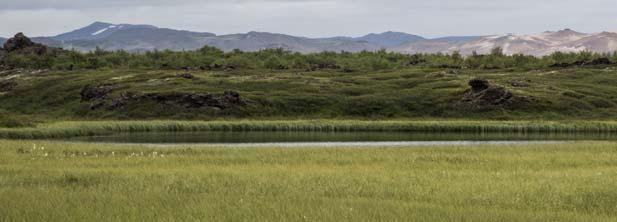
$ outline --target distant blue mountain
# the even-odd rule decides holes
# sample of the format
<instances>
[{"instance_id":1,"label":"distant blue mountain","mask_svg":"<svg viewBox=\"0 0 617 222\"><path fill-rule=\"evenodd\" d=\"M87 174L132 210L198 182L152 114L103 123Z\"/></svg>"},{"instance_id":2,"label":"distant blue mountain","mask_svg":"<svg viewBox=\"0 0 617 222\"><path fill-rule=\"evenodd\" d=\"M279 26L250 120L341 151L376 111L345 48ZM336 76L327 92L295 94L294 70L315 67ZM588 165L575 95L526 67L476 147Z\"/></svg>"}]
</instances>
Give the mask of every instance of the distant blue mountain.
<instances>
[{"instance_id":1,"label":"distant blue mountain","mask_svg":"<svg viewBox=\"0 0 617 222\"><path fill-rule=\"evenodd\" d=\"M375 51L382 47L367 41L362 41L347 37L318 39L293 36L275 33L259 32L253 32L218 36L212 33L186 31L162 28L148 25L115 24L100 22L96 22L85 27L66 33L51 37L35 37L33 41L56 47L60 47L85 51L90 51L98 47L108 50L123 50L136 52L152 50L191 50L198 49L206 45L213 46L228 51L239 49L246 51L254 51L271 48L282 48L292 51L306 53L329 51L346 51L355 52L364 50Z\"/></svg>"},{"instance_id":2,"label":"distant blue mountain","mask_svg":"<svg viewBox=\"0 0 617 222\"><path fill-rule=\"evenodd\" d=\"M256 51L265 49L280 48L295 52L306 53L311 53L327 51L346 51L350 52L369 51L375 51L381 49L385 49L389 51L412 52L441 52L469 41L480 39L476 36L456 36L433 39L427 39L421 36L400 32L387 31L387 32L356 37L311 38L274 33L262 32L253 32L223 35L218 35L206 32L197 32L160 28L150 25L115 24L103 22L95 22L82 28L54 36L48 37L35 37L31 40L50 46L83 51L91 51L98 47L107 50L124 50L134 52L140 52L152 50L195 50L207 45L219 48L225 51L231 51L235 49L246 51ZM0 42L6 41L0 38Z\"/></svg>"},{"instance_id":3,"label":"distant blue mountain","mask_svg":"<svg viewBox=\"0 0 617 222\"><path fill-rule=\"evenodd\" d=\"M425 39L423 37L406 33L400 32L395 32L390 31L378 34L373 33L358 38L354 38L355 40L364 41L380 46L388 47L393 46L401 45L401 44L419 41Z\"/></svg>"},{"instance_id":4,"label":"distant blue mountain","mask_svg":"<svg viewBox=\"0 0 617 222\"><path fill-rule=\"evenodd\" d=\"M7 39L2 37L0 37L0 47L2 47L2 46Z\"/></svg>"},{"instance_id":5,"label":"distant blue mountain","mask_svg":"<svg viewBox=\"0 0 617 222\"><path fill-rule=\"evenodd\" d=\"M149 25L141 25L119 24L113 24L101 22L95 22L95 23L79 29L52 37L50 37L54 39L60 41L87 40L92 40L103 39L112 35L115 33L130 30L136 29L140 29L155 30L159 28Z\"/></svg>"}]
</instances>

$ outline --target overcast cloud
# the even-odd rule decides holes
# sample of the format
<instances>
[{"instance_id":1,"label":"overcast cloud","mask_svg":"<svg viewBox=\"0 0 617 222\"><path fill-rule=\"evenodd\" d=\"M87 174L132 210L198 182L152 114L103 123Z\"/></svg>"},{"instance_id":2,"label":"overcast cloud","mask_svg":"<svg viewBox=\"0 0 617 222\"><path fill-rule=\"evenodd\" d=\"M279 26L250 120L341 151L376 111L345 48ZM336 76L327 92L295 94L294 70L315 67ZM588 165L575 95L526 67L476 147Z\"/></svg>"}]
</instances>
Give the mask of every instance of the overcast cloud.
<instances>
[{"instance_id":1,"label":"overcast cloud","mask_svg":"<svg viewBox=\"0 0 617 222\"><path fill-rule=\"evenodd\" d=\"M454 35L476 35L514 33L537 33L542 31L569 28L585 32L617 31L617 0L431 0L273 0L106 0L2 0L0 8L0 19L3 23L0 27L0 36L8 37L20 31L32 36L50 36L82 27L96 21L115 23L148 24L170 28L209 32L220 34L239 33L251 31L265 31L312 37L345 36L358 36L373 32L400 31L431 37Z\"/></svg>"}]
</instances>

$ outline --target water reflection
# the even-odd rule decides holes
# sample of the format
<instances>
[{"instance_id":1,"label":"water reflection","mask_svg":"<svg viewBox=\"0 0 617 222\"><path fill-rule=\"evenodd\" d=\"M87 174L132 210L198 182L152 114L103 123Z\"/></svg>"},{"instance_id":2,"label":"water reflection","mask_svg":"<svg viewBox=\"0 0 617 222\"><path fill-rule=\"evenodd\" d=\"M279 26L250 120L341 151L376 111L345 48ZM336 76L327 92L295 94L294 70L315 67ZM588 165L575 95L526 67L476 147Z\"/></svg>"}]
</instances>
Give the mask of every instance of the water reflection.
<instances>
[{"instance_id":1,"label":"water reflection","mask_svg":"<svg viewBox=\"0 0 617 222\"><path fill-rule=\"evenodd\" d=\"M158 144L191 143L232 144L261 143L314 143L369 142L445 142L452 141L484 142L533 141L537 142L550 141L605 140L603 141L617 140L617 134L611 133L510 133L428 133L406 132L181 132L169 133L149 132L147 133L128 133L100 136L83 137L73 138L72 141L91 142L128 143L151 143Z\"/></svg>"}]
</instances>

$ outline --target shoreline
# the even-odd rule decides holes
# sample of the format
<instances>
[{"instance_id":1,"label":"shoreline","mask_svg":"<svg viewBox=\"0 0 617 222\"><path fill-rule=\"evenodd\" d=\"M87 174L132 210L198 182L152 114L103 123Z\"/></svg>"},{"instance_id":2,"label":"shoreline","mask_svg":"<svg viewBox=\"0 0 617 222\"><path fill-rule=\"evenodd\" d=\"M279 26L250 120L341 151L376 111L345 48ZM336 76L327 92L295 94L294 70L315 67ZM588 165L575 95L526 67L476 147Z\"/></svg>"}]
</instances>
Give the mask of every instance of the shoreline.
<instances>
[{"instance_id":1,"label":"shoreline","mask_svg":"<svg viewBox=\"0 0 617 222\"><path fill-rule=\"evenodd\" d=\"M461 132L484 133L502 132L515 133L612 133L617 132L617 121L585 121L579 120L565 121L489 121L467 120L377 120L373 121L361 120L233 120L199 121L155 120L147 121L65 121L42 124L36 127L26 128L0 128L0 139L46 139L104 135L117 133L158 132L192 132L229 131L248 132L252 131L301 132L423 132L436 133L443 132L456 133Z\"/></svg>"}]
</instances>

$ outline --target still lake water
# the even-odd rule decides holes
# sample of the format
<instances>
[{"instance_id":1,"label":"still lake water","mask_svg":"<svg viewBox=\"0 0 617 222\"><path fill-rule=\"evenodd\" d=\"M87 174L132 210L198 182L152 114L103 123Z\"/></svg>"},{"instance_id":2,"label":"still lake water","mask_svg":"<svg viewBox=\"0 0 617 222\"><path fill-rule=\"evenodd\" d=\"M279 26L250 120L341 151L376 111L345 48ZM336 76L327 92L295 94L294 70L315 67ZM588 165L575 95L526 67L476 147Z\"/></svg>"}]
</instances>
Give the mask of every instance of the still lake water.
<instances>
[{"instance_id":1,"label":"still lake water","mask_svg":"<svg viewBox=\"0 0 617 222\"><path fill-rule=\"evenodd\" d=\"M285 146L289 147L300 146L409 146L434 145L466 145L489 144L531 144L560 143L578 141L606 141L617 140L617 134L613 133L602 134L584 133L500 133L428 133L406 132L178 132L172 133L149 132L145 133L125 133L101 136L79 137L70 140L77 142L101 143L142 144L158 144L162 145L185 144L195 144L225 146Z\"/></svg>"}]
</instances>

